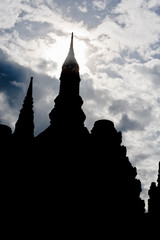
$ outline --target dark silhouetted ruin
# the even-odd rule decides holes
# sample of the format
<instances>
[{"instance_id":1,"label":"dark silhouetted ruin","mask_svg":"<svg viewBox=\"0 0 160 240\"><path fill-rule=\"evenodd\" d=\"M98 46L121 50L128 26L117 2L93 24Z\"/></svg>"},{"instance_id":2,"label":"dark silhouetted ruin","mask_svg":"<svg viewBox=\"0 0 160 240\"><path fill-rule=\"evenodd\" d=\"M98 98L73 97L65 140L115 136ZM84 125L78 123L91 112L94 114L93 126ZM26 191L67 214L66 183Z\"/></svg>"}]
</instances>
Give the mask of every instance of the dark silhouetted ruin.
<instances>
[{"instance_id":1,"label":"dark silhouetted ruin","mask_svg":"<svg viewBox=\"0 0 160 240\"><path fill-rule=\"evenodd\" d=\"M145 205L140 196L141 190L141 183L137 176L137 169L132 165L127 156L127 152L126 147L122 145L122 134L116 130L113 122L103 119L96 121L90 133L84 124L86 117L82 109L83 101L80 95L80 82L79 67L74 55L73 44L73 35L72 33L71 43L68 55L63 64L60 79L60 86L59 93L55 100L55 105L49 114L50 120L50 126L34 138L34 117L32 92L33 78L31 78L28 90L13 133L9 127L4 125L0 125L0 140L2 157L4 182L3 183L3 206L7 205L6 216L18 214L19 218L26 216L32 221L44 222L44 219L48 222L52 217L57 223L62 220L68 224L92 226L106 227L108 222L112 222L115 226L119 221L130 222L134 219L143 220L145 213ZM159 216L160 199L159 195L160 189L160 178L159 173L157 186L153 182L149 191L149 215Z\"/></svg>"}]
</instances>

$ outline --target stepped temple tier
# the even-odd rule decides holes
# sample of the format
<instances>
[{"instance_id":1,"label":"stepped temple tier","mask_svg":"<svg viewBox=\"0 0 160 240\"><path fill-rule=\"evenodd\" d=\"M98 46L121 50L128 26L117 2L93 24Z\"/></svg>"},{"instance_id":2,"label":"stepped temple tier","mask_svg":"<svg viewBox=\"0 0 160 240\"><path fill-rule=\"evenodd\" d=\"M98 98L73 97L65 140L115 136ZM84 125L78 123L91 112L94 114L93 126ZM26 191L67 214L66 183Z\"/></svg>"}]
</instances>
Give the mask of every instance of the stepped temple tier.
<instances>
[{"instance_id":1,"label":"stepped temple tier","mask_svg":"<svg viewBox=\"0 0 160 240\"><path fill-rule=\"evenodd\" d=\"M70 46L68 54L62 66L60 77L60 83L59 92L53 103L53 107L49 113L50 123L48 127L41 132L38 136L34 136L34 130L33 91L34 82L33 77L31 77L28 89L13 132L13 134L10 127L2 124L0 126L0 136L2 176L2 213L4 222L8 222L8 218L13 223L17 217L20 220L17 224L23 223L38 224L41 226L53 224L65 227L75 229L79 232L86 230L91 233L96 231L104 234L109 233L111 227L118 229L120 222L125 226L121 230L123 235L127 226L134 226L134 234L137 229L141 229L141 224L143 221L148 225L148 219L153 218L157 218L160 214L159 210L160 206L160 178L158 173L157 185L152 182L149 192L149 212L145 213L145 204L140 195L142 191L140 180L137 177L137 169L133 166L129 160L126 147L122 145L122 133L117 131L112 121L105 119L101 119L95 122L90 132L85 125L86 116L82 109L83 101L80 95L80 84L81 80L80 76L79 67L74 52L73 34L72 32Z\"/></svg>"}]
</instances>

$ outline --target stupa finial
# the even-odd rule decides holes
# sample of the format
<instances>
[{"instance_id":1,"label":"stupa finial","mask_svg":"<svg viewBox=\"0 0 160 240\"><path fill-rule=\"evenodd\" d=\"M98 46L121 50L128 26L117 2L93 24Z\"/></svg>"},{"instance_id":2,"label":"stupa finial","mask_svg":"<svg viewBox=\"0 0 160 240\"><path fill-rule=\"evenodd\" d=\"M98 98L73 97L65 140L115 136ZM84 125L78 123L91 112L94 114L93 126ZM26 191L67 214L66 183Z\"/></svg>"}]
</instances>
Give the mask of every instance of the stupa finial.
<instances>
[{"instance_id":1,"label":"stupa finial","mask_svg":"<svg viewBox=\"0 0 160 240\"><path fill-rule=\"evenodd\" d=\"M72 31L71 37L71 41L70 45L69 52L66 59L65 60L62 67L63 70L75 71L79 72L79 66L76 60L74 55L73 42L73 33Z\"/></svg>"}]
</instances>

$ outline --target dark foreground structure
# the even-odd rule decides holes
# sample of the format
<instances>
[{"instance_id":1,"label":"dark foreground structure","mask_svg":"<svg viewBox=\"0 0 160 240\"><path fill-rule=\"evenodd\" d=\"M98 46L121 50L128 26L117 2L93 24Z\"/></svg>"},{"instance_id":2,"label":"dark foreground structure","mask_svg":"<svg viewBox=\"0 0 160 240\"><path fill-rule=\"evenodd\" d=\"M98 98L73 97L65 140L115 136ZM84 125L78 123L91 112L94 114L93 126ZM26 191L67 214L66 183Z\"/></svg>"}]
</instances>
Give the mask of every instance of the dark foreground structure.
<instances>
[{"instance_id":1,"label":"dark foreground structure","mask_svg":"<svg viewBox=\"0 0 160 240\"><path fill-rule=\"evenodd\" d=\"M79 93L80 82L79 67L74 55L73 44L73 35L72 33L71 43L68 55L62 67L59 93L55 100L55 105L49 114L50 120L50 126L36 137L34 135L34 123L33 100L32 96L33 78L31 78L26 96L13 133L10 127L0 124L0 133L2 184L2 203L1 207L4 223L9 221L19 224L22 222L43 226L45 225L54 227L59 226L66 227L81 233L84 229L91 233L99 232L105 234L110 231L110 226L116 228L122 224L121 232L126 232L125 226L131 226L135 230L144 222L148 221L149 217L156 218L160 215L160 177L158 174L158 184L152 183L149 193L149 213L145 214L145 207L144 200L140 199L141 187L141 183L137 176L137 169L130 162L127 156L126 147L122 145L122 134L115 129L113 122L103 119L96 121L90 133L84 124L85 120L85 115L82 109L83 101Z\"/></svg>"}]
</instances>

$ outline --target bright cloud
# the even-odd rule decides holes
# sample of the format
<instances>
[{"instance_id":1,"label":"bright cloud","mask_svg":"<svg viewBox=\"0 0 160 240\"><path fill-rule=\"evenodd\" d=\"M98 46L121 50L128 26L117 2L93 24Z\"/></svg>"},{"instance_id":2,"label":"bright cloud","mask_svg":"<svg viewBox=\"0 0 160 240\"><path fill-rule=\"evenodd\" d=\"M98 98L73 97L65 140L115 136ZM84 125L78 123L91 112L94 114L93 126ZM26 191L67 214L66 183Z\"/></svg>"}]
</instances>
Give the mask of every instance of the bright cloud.
<instances>
[{"instance_id":1,"label":"bright cloud","mask_svg":"<svg viewBox=\"0 0 160 240\"><path fill-rule=\"evenodd\" d=\"M18 18L21 12L20 5L20 1L18 0L13 1L11 0L6 0L4 1L0 1L0 28L3 29L12 28L18 20Z\"/></svg>"},{"instance_id":2,"label":"bright cloud","mask_svg":"<svg viewBox=\"0 0 160 240\"><path fill-rule=\"evenodd\" d=\"M150 44L154 44L155 42L159 41L160 27L160 17L154 12L149 10L145 5L143 0L137 0L133 2L134 1L128 0L123 0L117 7L113 12L119 15L115 17L115 19L120 26L122 26L123 32L122 37L122 41L132 49L134 46L136 49L141 48L141 50L147 50Z\"/></svg>"},{"instance_id":3,"label":"bright cloud","mask_svg":"<svg viewBox=\"0 0 160 240\"><path fill-rule=\"evenodd\" d=\"M8 103L8 100L6 95L4 94L6 93L0 92L0 112L1 120L0 122L3 123L7 124L8 125L12 128L13 128L16 120L16 113L17 113L13 108L12 109Z\"/></svg>"}]
</instances>

